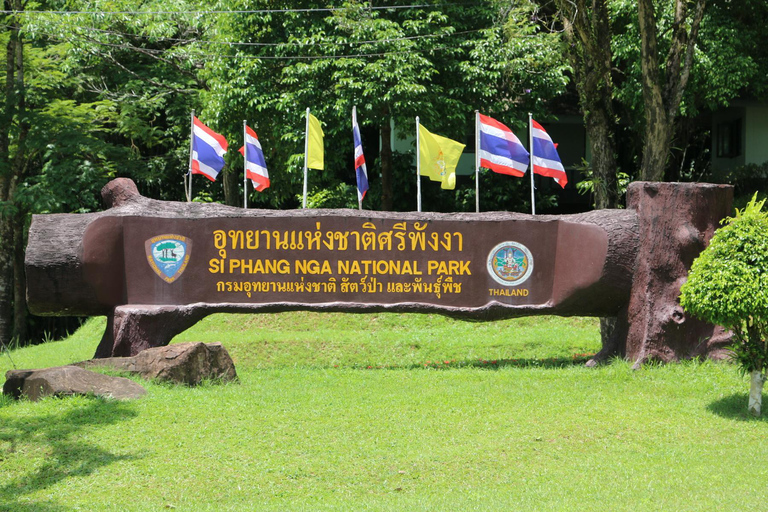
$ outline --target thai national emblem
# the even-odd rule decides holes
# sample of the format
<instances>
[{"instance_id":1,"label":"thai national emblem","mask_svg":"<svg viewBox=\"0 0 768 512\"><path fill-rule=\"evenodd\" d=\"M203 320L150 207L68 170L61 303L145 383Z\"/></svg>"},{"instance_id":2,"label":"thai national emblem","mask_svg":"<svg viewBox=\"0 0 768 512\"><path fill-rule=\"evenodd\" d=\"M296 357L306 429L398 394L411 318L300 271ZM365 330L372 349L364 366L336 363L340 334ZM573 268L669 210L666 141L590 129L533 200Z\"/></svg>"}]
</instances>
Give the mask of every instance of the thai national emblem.
<instances>
[{"instance_id":1,"label":"thai national emblem","mask_svg":"<svg viewBox=\"0 0 768 512\"><path fill-rule=\"evenodd\" d=\"M529 249L522 244L515 242L509 241L498 244L490 252L488 258L487 268L490 275L495 281L504 286L516 286L521 284L529 278L533 271L534 264L532 255Z\"/></svg>"},{"instance_id":2,"label":"thai national emblem","mask_svg":"<svg viewBox=\"0 0 768 512\"><path fill-rule=\"evenodd\" d=\"M439 153L437 158L433 164L433 173L440 177L441 181L446 173L446 164L444 155L442 149Z\"/></svg>"},{"instance_id":3,"label":"thai national emblem","mask_svg":"<svg viewBox=\"0 0 768 512\"><path fill-rule=\"evenodd\" d=\"M160 278L168 283L172 283L179 278L186 268L191 254L192 242L190 238L181 235L171 234L166 234L153 237L145 242L145 248L147 260L150 266Z\"/></svg>"}]
</instances>

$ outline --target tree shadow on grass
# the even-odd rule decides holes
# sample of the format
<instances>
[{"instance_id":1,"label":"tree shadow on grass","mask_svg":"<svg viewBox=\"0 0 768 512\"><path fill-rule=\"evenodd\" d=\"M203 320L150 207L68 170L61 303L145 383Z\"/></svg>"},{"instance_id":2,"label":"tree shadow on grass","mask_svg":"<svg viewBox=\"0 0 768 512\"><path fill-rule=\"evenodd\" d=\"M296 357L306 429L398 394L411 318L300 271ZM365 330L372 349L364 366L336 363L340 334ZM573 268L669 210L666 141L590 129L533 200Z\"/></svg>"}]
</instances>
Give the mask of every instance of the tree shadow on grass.
<instances>
[{"instance_id":1,"label":"tree shadow on grass","mask_svg":"<svg viewBox=\"0 0 768 512\"><path fill-rule=\"evenodd\" d=\"M466 368L480 368L492 370L511 367L516 368L542 368L549 369L562 368L576 366L584 366L595 354L576 354L571 356L544 358L515 358L493 359L488 360L482 359L465 360L427 361L423 363L398 366L374 367L368 367L369 370L375 368L380 369L384 368L393 369L416 369L420 368L443 369Z\"/></svg>"},{"instance_id":2,"label":"tree shadow on grass","mask_svg":"<svg viewBox=\"0 0 768 512\"><path fill-rule=\"evenodd\" d=\"M753 421L764 422L768 421L768 415L764 414L759 417L755 417L750 414L748 410L748 393L737 393L730 396L722 398L711 403L706 407L709 411L724 418L742 421ZM764 405L767 403L764 399Z\"/></svg>"},{"instance_id":3,"label":"tree shadow on grass","mask_svg":"<svg viewBox=\"0 0 768 512\"><path fill-rule=\"evenodd\" d=\"M96 427L109 425L132 418L137 414L130 403L95 398L91 398L81 407L76 407L59 414L26 415L20 418L5 418L0 425L0 464L20 450L44 453L45 461L38 465L22 455L17 458L29 460L30 467L28 472L9 479L0 480L0 511L32 511L57 512L71 509L51 501L32 502L24 497L28 495L55 485L71 477L85 477L97 470L118 461L135 459L140 456L132 454L118 455L79 438L83 431L91 431Z\"/></svg>"}]
</instances>

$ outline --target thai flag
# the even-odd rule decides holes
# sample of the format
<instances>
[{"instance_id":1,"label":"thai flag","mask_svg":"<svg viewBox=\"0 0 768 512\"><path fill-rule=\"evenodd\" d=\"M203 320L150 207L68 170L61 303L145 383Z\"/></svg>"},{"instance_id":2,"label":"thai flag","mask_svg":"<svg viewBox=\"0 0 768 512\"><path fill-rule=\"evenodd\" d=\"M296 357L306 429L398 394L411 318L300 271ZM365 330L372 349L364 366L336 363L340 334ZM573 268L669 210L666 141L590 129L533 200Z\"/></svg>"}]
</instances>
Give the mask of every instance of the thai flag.
<instances>
[{"instance_id":1,"label":"thai flag","mask_svg":"<svg viewBox=\"0 0 768 512\"><path fill-rule=\"evenodd\" d=\"M357 184L358 201L361 202L365 196L369 187L368 180L367 171L361 140L360 132L356 117L356 108L353 108L352 119L352 126L354 146L354 162Z\"/></svg>"},{"instance_id":2,"label":"thai flag","mask_svg":"<svg viewBox=\"0 0 768 512\"><path fill-rule=\"evenodd\" d=\"M209 128L196 117L193 117L192 148L191 173L196 174L202 174L213 182L224 165L223 155L226 153L228 146L226 139Z\"/></svg>"},{"instance_id":3,"label":"thai flag","mask_svg":"<svg viewBox=\"0 0 768 512\"><path fill-rule=\"evenodd\" d=\"M519 140L507 126L490 117L479 114L479 142L480 166L490 169L495 172L520 177L524 175L528 167L529 161L529 154Z\"/></svg>"},{"instance_id":4,"label":"thai flag","mask_svg":"<svg viewBox=\"0 0 768 512\"><path fill-rule=\"evenodd\" d=\"M539 123L531 118L532 150L532 162L533 172L540 175L553 178L564 189L567 182L567 177L565 171L558 154L556 147L549 136Z\"/></svg>"},{"instance_id":5,"label":"thai flag","mask_svg":"<svg viewBox=\"0 0 768 512\"><path fill-rule=\"evenodd\" d=\"M250 127L245 126L245 145L238 150L245 158L245 169L246 177L251 180L255 190L260 192L271 186L263 152L256 133Z\"/></svg>"}]
</instances>

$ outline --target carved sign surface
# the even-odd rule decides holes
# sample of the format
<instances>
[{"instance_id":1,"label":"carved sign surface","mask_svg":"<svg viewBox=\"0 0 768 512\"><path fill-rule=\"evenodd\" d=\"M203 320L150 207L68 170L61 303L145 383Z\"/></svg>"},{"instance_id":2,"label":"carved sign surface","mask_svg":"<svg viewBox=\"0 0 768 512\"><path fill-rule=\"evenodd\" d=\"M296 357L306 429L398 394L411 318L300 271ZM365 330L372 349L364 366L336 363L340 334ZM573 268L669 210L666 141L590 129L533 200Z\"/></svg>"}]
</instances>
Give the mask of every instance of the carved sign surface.
<instances>
[{"instance_id":1,"label":"carved sign surface","mask_svg":"<svg viewBox=\"0 0 768 512\"><path fill-rule=\"evenodd\" d=\"M254 303L306 303L351 302L365 304L419 303L461 307L480 307L493 301L509 304L546 304L552 297L558 223L542 223L533 231L527 222L506 223L501 230L493 222L470 224L463 222L325 217L319 218L240 218L149 220L145 218L124 219L124 252L127 304Z\"/></svg>"}]
</instances>

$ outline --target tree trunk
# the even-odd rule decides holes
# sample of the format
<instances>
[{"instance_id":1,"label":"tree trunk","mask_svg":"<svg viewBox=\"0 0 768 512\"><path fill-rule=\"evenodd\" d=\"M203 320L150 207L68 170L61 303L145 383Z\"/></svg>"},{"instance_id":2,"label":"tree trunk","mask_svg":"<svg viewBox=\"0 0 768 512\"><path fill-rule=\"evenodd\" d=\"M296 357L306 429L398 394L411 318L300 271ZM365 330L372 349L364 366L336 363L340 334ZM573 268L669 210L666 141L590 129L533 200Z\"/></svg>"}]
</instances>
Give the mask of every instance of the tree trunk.
<instances>
[{"instance_id":1,"label":"tree trunk","mask_svg":"<svg viewBox=\"0 0 768 512\"><path fill-rule=\"evenodd\" d=\"M595 0L589 8L583 0L558 0L557 5L560 10L565 28L565 35L568 42L568 54L578 86L579 100L592 155L590 165L593 173L595 201L595 207L599 209L617 207L619 200L616 178L617 168L615 136L616 120L612 105L613 97L611 36L608 6L604 0Z\"/></svg>"},{"instance_id":2,"label":"tree trunk","mask_svg":"<svg viewBox=\"0 0 768 512\"><path fill-rule=\"evenodd\" d=\"M650 104L646 103L646 116L645 139L641 170L641 181L664 181L666 167L669 159L672 141L674 122L666 117L663 105L659 105L654 101Z\"/></svg>"},{"instance_id":3,"label":"tree trunk","mask_svg":"<svg viewBox=\"0 0 768 512\"><path fill-rule=\"evenodd\" d=\"M12 327L13 309L12 305L13 291L13 271L12 267L13 249L11 241L13 237L9 215L0 215L0 344L5 345L11 341L12 337Z\"/></svg>"},{"instance_id":4,"label":"tree trunk","mask_svg":"<svg viewBox=\"0 0 768 512\"><path fill-rule=\"evenodd\" d=\"M19 32L18 20L14 20L6 50L6 69L5 105L0 133L0 201L7 207L0 209L0 344L6 344L12 340L13 320L14 273L13 268L14 253L13 212L8 206L13 204L15 181L15 166L10 157L11 126L23 99L23 49ZM11 9L21 11L22 7L21 0L14 0L11 4Z\"/></svg>"},{"instance_id":5,"label":"tree trunk","mask_svg":"<svg viewBox=\"0 0 768 512\"><path fill-rule=\"evenodd\" d=\"M619 195L617 185L617 167L615 142L613 134L614 127L613 122L608 117L608 113L598 108L590 111L585 115L587 131L590 142L592 157L590 164L595 180L594 192L596 209L614 208L619 205Z\"/></svg>"},{"instance_id":6,"label":"tree trunk","mask_svg":"<svg viewBox=\"0 0 768 512\"><path fill-rule=\"evenodd\" d=\"M750 413L756 417L761 415L762 393L763 386L765 381L765 377L761 371L752 371L750 375L750 388L748 408Z\"/></svg>"},{"instance_id":7,"label":"tree trunk","mask_svg":"<svg viewBox=\"0 0 768 512\"><path fill-rule=\"evenodd\" d=\"M658 62L658 52L655 14L653 0L638 0L638 19L641 38L641 55L642 87L644 106L645 130L643 153L641 168L641 181L662 181L669 148L665 143L662 126L666 124L665 107L660 83L661 79Z\"/></svg>"},{"instance_id":8,"label":"tree trunk","mask_svg":"<svg viewBox=\"0 0 768 512\"><path fill-rule=\"evenodd\" d=\"M393 178L392 173L393 162L392 161L391 138L391 130L389 118L385 117L380 127L381 149L380 153L381 171L381 184L382 188L381 207L383 211L392 211L393 207L393 189L392 182Z\"/></svg>"},{"instance_id":9,"label":"tree trunk","mask_svg":"<svg viewBox=\"0 0 768 512\"><path fill-rule=\"evenodd\" d=\"M222 172L222 180L225 200L225 204L229 206L241 206L242 202L239 196L239 189L238 185L239 183L238 176L231 167L227 165Z\"/></svg>"},{"instance_id":10,"label":"tree trunk","mask_svg":"<svg viewBox=\"0 0 768 512\"><path fill-rule=\"evenodd\" d=\"M26 301L26 285L24 269L24 258L25 254L24 233L26 213L18 212L16 216L16 220L14 228L14 241L13 248L14 252L13 271L14 293L13 321L14 323L13 328L12 337L22 343L28 342L28 313Z\"/></svg>"},{"instance_id":11,"label":"tree trunk","mask_svg":"<svg viewBox=\"0 0 768 512\"><path fill-rule=\"evenodd\" d=\"M669 158L679 109L692 67L694 47L703 15L705 0L697 0L693 17L689 19L686 0L675 0L675 12L669 49L662 71L662 60L659 54L654 0L638 0L638 17L641 39L641 54L642 88L644 105L645 135L641 168L641 181L662 181Z\"/></svg>"}]
</instances>

